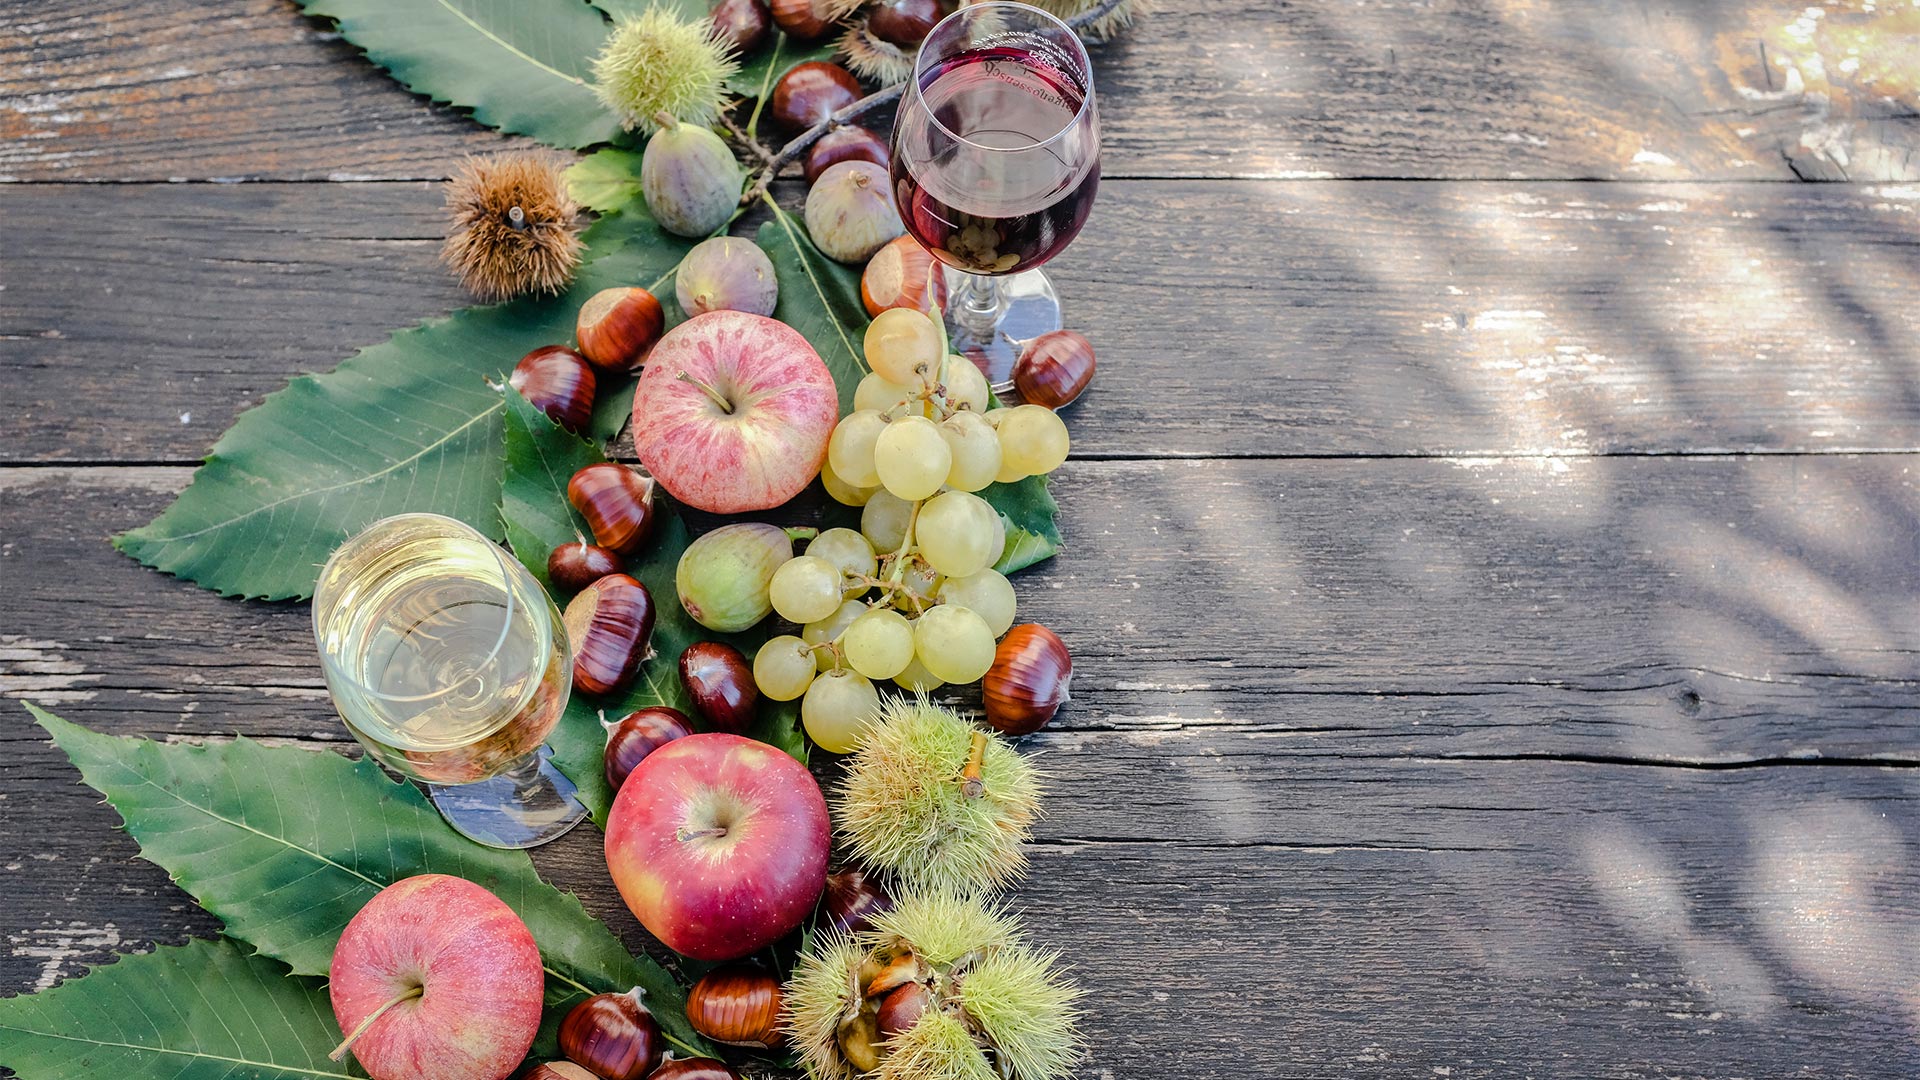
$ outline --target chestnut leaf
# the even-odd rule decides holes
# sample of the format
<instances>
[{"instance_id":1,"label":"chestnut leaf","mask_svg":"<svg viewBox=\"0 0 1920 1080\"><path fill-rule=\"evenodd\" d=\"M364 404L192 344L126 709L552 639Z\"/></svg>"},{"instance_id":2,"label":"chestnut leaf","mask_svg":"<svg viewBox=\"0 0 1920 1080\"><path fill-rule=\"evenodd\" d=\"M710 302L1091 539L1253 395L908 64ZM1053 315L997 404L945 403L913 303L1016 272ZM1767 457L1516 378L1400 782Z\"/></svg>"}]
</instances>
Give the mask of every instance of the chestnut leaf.
<instances>
[{"instance_id":1,"label":"chestnut leaf","mask_svg":"<svg viewBox=\"0 0 1920 1080\"><path fill-rule=\"evenodd\" d=\"M491 891L524 919L540 949L547 973L548 1013L563 1010L592 994L641 987L664 1029L685 1048L706 1046L685 1019L685 988L649 956L633 954L572 895L542 882L525 852L485 848L455 833L414 785L390 779L371 759L267 745L245 739L195 746L96 733L28 704L28 709L83 775L118 811L145 858L161 867L204 908L222 920L227 934L288 965L296 975L326 975L340 931L370 898L392 882L429 871L463 877Z\"/></svg>"}]
</instances>

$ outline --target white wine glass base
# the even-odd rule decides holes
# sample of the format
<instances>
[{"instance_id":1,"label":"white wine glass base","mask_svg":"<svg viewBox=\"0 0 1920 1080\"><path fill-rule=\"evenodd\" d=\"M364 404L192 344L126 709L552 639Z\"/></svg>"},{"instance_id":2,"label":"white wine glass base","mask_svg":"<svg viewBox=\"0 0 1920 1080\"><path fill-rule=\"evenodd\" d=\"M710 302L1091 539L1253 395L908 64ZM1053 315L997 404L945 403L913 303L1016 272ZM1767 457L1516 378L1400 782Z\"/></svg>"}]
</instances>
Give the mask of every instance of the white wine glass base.
<instances>
[{"instance_id":1,"label":"white wine glass base","mask_svg":"<svg viewBox=\"0 0 1920 1080\"><path fill-rule=\"evenodd\" d=\"M951 350L980 365L995 393L1004 395L1012 389L1012 369L1026 343L1039 335L1063 328L1058 295L1044 272L1039 269L990 278L966 273L942 264L949 304L946 317Z\"/></svg>"},{"instance_id":2,"label":"white wine glass base","mask_svg":"<svg viewBox=\"0 0 1920 1080\"><path fill-rule=\"evenodd\" d=\"M577 797L575 785L550 762L552 751L545 746L487 780L457 785L423 784L436 808L456 831L484 846L506 849L523 849L540 845L562 836L589 814Z\"/></svg>"}]
</instances>

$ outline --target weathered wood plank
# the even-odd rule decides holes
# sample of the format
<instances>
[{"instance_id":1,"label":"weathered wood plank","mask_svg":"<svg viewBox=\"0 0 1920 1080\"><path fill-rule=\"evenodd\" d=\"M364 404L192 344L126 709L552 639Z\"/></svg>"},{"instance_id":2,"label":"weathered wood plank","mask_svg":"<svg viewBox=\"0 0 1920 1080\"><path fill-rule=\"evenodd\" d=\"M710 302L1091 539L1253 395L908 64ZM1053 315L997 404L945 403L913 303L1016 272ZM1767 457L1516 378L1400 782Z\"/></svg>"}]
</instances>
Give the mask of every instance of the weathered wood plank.
<instances>
[{"instance_id":1,"label":"weathered wood plank","mask_svg":"<svg viewBox=\"0 0 1920 1080\"><path fill-rule=\"evenodd\" d=\"M1069 463L1057 485L1068 552L1019 578L1023 617L1056 627L1076 653L1075 701L1057 723L1077 732L1224 732L1273 738L1277 753L1305 755L1552 756L1721 764L1788 758L1920 760L1920 729L1907 722L1920 682L1920 496L1913 455L1457 461L1362 460ZM306 607L229 602L142 568L107 548L106 535L147 519L187 480L187 469L34 469L0 470L0 519L9 522L0 570L0 694L47 702L81 723L131 723L155 732L345 739L320 683Z\"/></svg>"},{"instance_id":2,"label":"weathered wood plank","mask_svg":"<svg viewBox=\"0 0 1920 1080\"><path fill-rule=\"evenodd\" d=\"M1794 2L1548 5L1526 0L1393 0L1368 5L1193 0L1163 6L1099 55L1106 171L1111 175L1553 178L1920 178L1920 88L1909 60L1920 43L1920 25L1903 5ZM304 20L283 0L71 2L52 10L29 0L0 3L0 176L21 179L444 177L458 154L501 143L456 113L408 95L316 20Z\"/></svg>"},{"instance_id":3,"label":"weathered wood plank","mask_svg":"<svg viewBox=\"0 0 1920 1080\"><path fill-rule=\"evenodd\" d=\"M1089 1076L1221 1077L1909 1075L1920 1063L1911 990L1915 842L1920 842L1914 770L1761 767L1713 773L1646 767L1290 757L1276 738L1196 731L1173 736L1061 732L1034 739L1055 778L1031 879L1012 896L1038 941L1063 948L1091 993ZM11 765L0 781L0 903L18 926L0 960L0 988L28 990L119 952L216 928L150 864L51 746L13 715L0 720ZM590 827L535 853L538 865L641 948L644 940L608 883Z\"/></svg>"},{"instance_id":4,"label":"weathered wood plank","mask_svg":"<svg viewBox=\"0 0 1920 1080\"><path fill-rule=\"evenodd\" d=\"M1073 325L1085 328L1101 352L1101 376L1071 417L1083 456L1558 453L1920 448L1920 306L1908 302L1920 256L1920 186L1166 182L1107 183L1089 230L1053 267ZM15 461L196 461L236 414L300 371L324 370L396 329L459 307L465 298L436 262L439 191L421 183L392 185L78 186L0 188L12 241L0 249L0 370L15 419L0 436L0 458Z\"/></svg>"}]
</instances>

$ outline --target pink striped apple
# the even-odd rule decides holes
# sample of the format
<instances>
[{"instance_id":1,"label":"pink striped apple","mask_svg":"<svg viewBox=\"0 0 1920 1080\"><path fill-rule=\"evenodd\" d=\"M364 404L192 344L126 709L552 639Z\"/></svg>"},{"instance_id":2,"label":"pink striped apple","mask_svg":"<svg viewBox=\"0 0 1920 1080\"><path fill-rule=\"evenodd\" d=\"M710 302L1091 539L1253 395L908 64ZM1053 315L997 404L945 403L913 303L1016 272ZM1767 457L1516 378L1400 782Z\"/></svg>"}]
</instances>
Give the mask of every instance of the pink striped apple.
<instances>
[{"instance_id":1,"label":"pink striped apple","mask_svg":"<svg viewBox=\"0 0 1920 1080\"><path fill-rule=\"evenodd\" d=\"M782 322L747 312L720 310L693 317L662 336L648 355L633 399L633 431L637 455L656 480L679 502L717 514L768 509L790 500L818 474L839 412L838 393L831 373L805 338Z\"/></svg>"},{"instance_id":2,"label":"pink striped apple","mask_svg":"<svg viewBox=\"0 0 1920 1080\"><path fill-rule=\"evenodd\" d=\"M544 977L542 960L530 931L514 911L483 887L455 876L428 874L405 878L381 890L349 921L336 946L329 970L329 990L336 1019L347 1039L332 1055L339 1060L349 1049L373 1080L503 1080L523 1061L540 1024Z\"/></svg>"}]
</instances>

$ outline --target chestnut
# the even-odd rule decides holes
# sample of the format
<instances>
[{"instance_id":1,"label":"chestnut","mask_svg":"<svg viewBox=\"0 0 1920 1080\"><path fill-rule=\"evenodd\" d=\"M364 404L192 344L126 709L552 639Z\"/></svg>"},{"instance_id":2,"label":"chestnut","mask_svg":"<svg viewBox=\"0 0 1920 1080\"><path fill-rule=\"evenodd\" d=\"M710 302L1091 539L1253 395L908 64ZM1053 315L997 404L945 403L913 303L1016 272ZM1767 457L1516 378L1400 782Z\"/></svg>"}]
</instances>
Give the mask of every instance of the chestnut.
<instances>
[{"instance_id":1,"label":"chestnut","mask_svg":"<svg viewBox=\"0 0 1920 1080\"><path fill-rule=\"evenodd\" d=\"M531 351L518 361L507 381L531 404L566 429L578 433L585 429L591 419L596 385L593 369L579 353L563 345L548 345Z\"/></svg>"},{"instance_id":2,"label":"chestnut","mask_svg":"<svg viewBox=\"0 0 1920 1080\"><path fill-rule=\"evenodd\" d=\"M563 619L573 653L573 683L576 690L590 694L605 694L623 688L636 676L644 660L650 655L649 641L656 615L647 588L628 574L615 573L591 583L566 606Z\"/></svg>"},{"instance_id":3,"label":"chestnut","mask_svg":"<svg viewBox=\"0 0 1920 1080\"><path fill-rule=\"evenodd\" d=\"M871 929L873 916L889 911L894 906L891 896L873 877L857 867L848 867L827 876L823 905L828 923L844 933L861 933Z\"/></svg>"},{"instance_id":4,"label":"chestnut","mask_svg":"<svg viewBox=\"0 0 1920 1080\"><path fill-rule=\"evenodd\" d=\"M715 30L716 37L733 45L737 55L745 56L757 50L769 35L771 28L771 14L764 0L719 0L710 8L709 19Z\"/></svg>"},{"instance_id":5,"label":"chestnut","mask_svg":"<svg viewBox=\"0 0 1920 1080\"><path fill-rule=\"evenodd\" d=\"M609 549L581 541L558 546L550 553L547 563L548 577L556 587L567 592L575 592L606 575L620 572L622 568L618 556Z\"/></svg>"},{"instance_id":6,"label":"chestnut","mask_svg":"<svg viewBox=\"0 0 1920 1080\"><path fill-rule=\"evenodd\" d=\"M830 166L844 160L861 160L874 163L884 170L890 165L890 150L886 143L868 129L856 124L845 124L827 131L809 150L804 163L804 177L810 185Z\"/></svg>"},{"instance_id":7,"label":"chestnut","mask_svg":"<svg viewBox=\"0 0 1920 1080\"><path fill-rule=\"evenodd\" d=\"M816 9L812 0L769 0L771 19L784 33L797 42L810 44L823 38L833 27L833 22Z\"/></svg>"},{"instance_id":8,"label":"chestnut","mask_svg":"<svg viewBox=\"0 0 1920 1080\"><path fill-rule=\"evenodd\" d=\"M910 236L901 236L890 241L872 256L862 274L861 289L863 303L870 315L877 317L882 311L898 307L908 307L930 314L935 304L944 307L946 302L945 278L940 266L921 244Z\"/></svg>"},{"instance_id":9,"label":"chestnut","mask_svg":"<svg viewBox=\"0 0 1920 1080\"><path fill-rule=\"evenodd\" d=\"M823 121L839 110L859 100L862 95L858 81L843 67L826 61L811 61L797 65L781 76L774 86L769 104L771 116L780 124L795 131L803 130Z\"/></svg>"},{"instance_id":10,"label":"chestnut","mask_svg":"<svg viewBox=\"0 0 1920 1080\"><path fill-rule=\"evenodd\" d=\"M699 1057L680 1059L668 1053L649 1076L647 1080L744 1080L742 1075L718 1059Z\"/></svg>"},{"instance_id":11,"label":"chestnut","mask_svg":"<svg viewBox=\"0 0 1920 1080\"><path fill-rule=\"evenodd\" d=\"M593 1073L570 1061L565 1060L540 1063L523 1075L522 1080L600 1080Z\"/></svg>"},{"instance_id":12,"label":"chestnut","mask_svg":"<svg viewBox=\"0 0 1920 1080\"><path fill-rule=\"evenodd\" d=\"M865 1073L877 1070L880 1060L879 1035L874 1007L869 1002L858 1012L839 1023L836 1033L836 1040L843 1056L856 1072Z\"/></svg>"},{"instance_id":13,"label":"chestnut","mask_svg":"<svg viewBox=\"0 0 1920 1080\"><path fill-rule=\"evenodd\" d=\"M905 50L915 50L943 17L938 0L885 0L869 9L867 26L875 37Z\"/></svg>"},{"instance_id":14,"label":"chestnut","mask_svg":"<svg viewBox=\"0 0 1920 1080\"><path fill-rule=\"evenodd\" d=\"M640 1080L657 1065L665 1045L659 1027L649 1011L641 1003L638 989L619 994L605 993L592 996L572 1008L562 1020L557 1034L561 1052L571 1061L603 1080Z\"/></svg>"},{"instance_id":15,"label":"chestnut","mask_svg":"<svg viewBox=\"0 0 1920 1080\"><path fill-rule=\"evenodd\" d=\"M598 291L581 307L576 320L576 337L580 351L587 361L602 372L615 373L630 370L660 335L664 326L664 313L658 300L646 289L635 287L617 287Z\"/></svg>"},{"instance_id":16,"label":"chestnut","mask_svg":"<svg viewBox=\"0 0 1920 1080\"><path fill-rule=\"evenodd\" d=\"M1095 372L1095 355L1091 344L1082 334L1069 330L1057 330L1041 334L1027 342L1012 370L1012 380L1023 401L1053 409L1058 409L1076 400L1089 384Z\"/></svg>"},{"instance_id":17,"label":"chestnut","mask_svg":"<svg viewBox=\"0 0 1920 1080\"><path fill-rule=\"evenodd\" d=\"M597 543L619 555L630 556L638 553L651 537L655 527L654 498L655 480L627 466L616 463L604 462L583 467L570 478L567 489L568 501L587 521Z\"/></svg>"},{"instance_id":18,"label":"chestnut","mask_svg":"<svg viewBox=\"0 0 1920 1080\"><path fill-rule=\"evenodd\" d=\"M876 963L871 973L863 969L860 974L864 982L864 993L866 997L876 998L883 997L899 987L925 980L930 975L930 969L913 953L904 953L883 963Z\"/></svg>"},{"instance_id":19,"label":"chestnut","mask_svg":"<svg viewBox=\"0 0 1920 1080\"><path fill-rule=\"evenodd\" d=\"M617 792L631 773L649 754L670 742L692 734L691 724L683 713L668 706L652 706L631 712L616 722L601 721L607 733L607 741L603 754L603 769L608 785Z\"/></svg>"},{"instance_id":20,"label":"chestnut","mask_svg":"<svg viewBox=\"0 0 1920 1080\"><path fill-rule=\"evenodd\" d=\"M1071 657L1063 641L1049 629L1035 622L1013 627L998 645L993 663L981 682L987 723L1006 735L1017 736L1029 734L1047 723L1070 695Z\"/></svg>"},{"instance_id":21,"label":"chestnut","mask_svg":"<svg viewBox=\"0 0 1920 1080\"><path fill-rule=\"evenodd\" d=\"M679 660L679 673L691 699L694 710L715 730L733 733L743 732L752 722L760 696L749 663L740 650L724 642L695 642L683 652Z\"/></svg>"},{"instance_id":22,"label":"chestnut","mask_svg":"<svg viewBox=\"0 0 1920 1080\"><path fill-rule=\"evenodd\" d=\"M779 1046L782 1040L780 1017L783 1000L779 978L765 970L749 964L727 964L706 973L689 990L686 1009L687 1021L701 1034L720 1043L769 1049Z\"/></svg>"},{"instance_id":23,"label":"chestnut","mask_svg":"<svg viewBox=\"0 0 1920 1080\"><path fill-rule=\"evenodd\" d=\"M926 1011L929 998L927 988L920 982L911 982L894 989L881 1001L876 1011L876 1028L882 1040L889 1040L913 1027Z\"/></svg>"}]
</instances>

